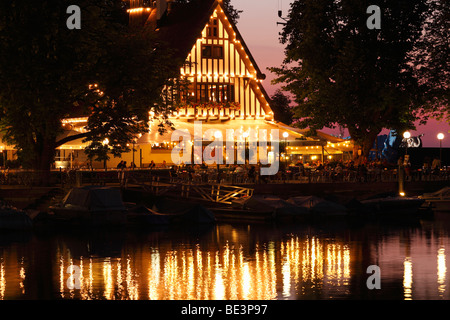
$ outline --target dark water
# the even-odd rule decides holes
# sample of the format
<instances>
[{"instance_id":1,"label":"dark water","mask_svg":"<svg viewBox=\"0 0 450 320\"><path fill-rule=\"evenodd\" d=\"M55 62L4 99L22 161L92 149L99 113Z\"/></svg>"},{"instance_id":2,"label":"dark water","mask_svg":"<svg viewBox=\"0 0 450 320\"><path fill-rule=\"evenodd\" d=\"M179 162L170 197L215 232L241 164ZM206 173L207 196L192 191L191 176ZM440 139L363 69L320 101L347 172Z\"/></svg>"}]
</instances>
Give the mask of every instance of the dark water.
<instances>
[{"instance_id":1,"label":"dark water","mask_svg":"<svg viewBox=\"0 0 450 320\"><path fill-rule=\"evenodd\" d=\"M111 230L71 231L67 230L37 231L26 233L1 233L0 238L0 299L8 300L23 299L112 299L116 300L217 299L263 299L390 299L394 300L413 299L450 299L448 257L450 250L449 223L443 217L434 219L396 222L356 222L330 221L313 224L284 224L274 225L252 224L224 224L202 229L173 228L166 230ZM366 282L369 276L366 268L376 264L380 269L380 289L368 289ZM72 267L74 279L69 272Z\"/></svg>"}]
</instances>

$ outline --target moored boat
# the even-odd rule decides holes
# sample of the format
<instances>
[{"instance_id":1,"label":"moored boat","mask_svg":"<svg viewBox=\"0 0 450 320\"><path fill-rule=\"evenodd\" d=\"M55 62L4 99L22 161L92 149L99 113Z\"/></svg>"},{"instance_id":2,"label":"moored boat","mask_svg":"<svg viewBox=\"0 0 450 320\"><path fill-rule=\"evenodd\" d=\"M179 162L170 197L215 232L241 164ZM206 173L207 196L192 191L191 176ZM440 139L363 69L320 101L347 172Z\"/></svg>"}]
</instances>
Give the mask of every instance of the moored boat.
<instances>
[{"instance_id":1,"label":"moored boat","mask_svg":"<svg viewBox=\"0 0 450 320\"><path fill-rule=\"evenodd\" d=\"M0 204L0 230L15 230L13 231L22 230L28 230L32 228L32 221L25 211L20 210L10 205L5 202L1 201Z\"/></svg>"},{"instance_id":2,"label":"moored boat","mask_svg":"<svg viewBox=\"0 0 450 320\"><path fill-rule=\"evenodd\" d=\"M304 208L314 216L317 217L322 217L343 216L347 215L348 211L346 207L337 203L330 201L314 196L298 196L287 199L287 201L297 206Z\"/></svg>"},{"instance_id":3,"label":"moored boat","mask_svg":"<svg viewBox=\"0 0 450 320\"><path fill-rule=\"evenodd\" d=\"M368 212L375 215L392 217L399 216L406 217L410 216L412 217L416 216L421 213L427 213L426 207L423 207L425 201L417 197L391 196L387 196L383 197L376 197L360 201L361 203Z\"/></svg>"},{"instance_id":4,"label":"moored boat","mask_svg":"<svg viewBox=\"0 0 450 320\"><path fill-rule=\"evenodd\" d=\"M54 220L58 222L76 223L94 225L122 224L126 222L126 214L127 210L122 200L122 197L119 189L101 186L86 186L71 189L59 205L49 207L49 212Z\"/></svg>"},{"instance_id":5,"label":"moored boat","mask_svg":"<svg viewBox=\"0 0 450 320\"><path fill-rule=\"evenodd\" d=\"M158 225L181 224L209 224L217 222L212 211L203 206L198 204L179 207L179 204L172 202L172 206L165 203L159 202L159 207L155 204L151 209L144 205L131 206L128 210L127 217L127 221L134 224L138 223L144 225Z\"/></svg>"},{"instance_id":6,"label":"moored boat","mask_svg":"<svg viewBox=\"0 0 450 320\"><path fill-rule=\"evenodd\" d=\"M430 204L433 209L437 211L450 211L450 187L445 187L433 193L425 193L421 196L419 196L419 198L424 200L426 203Z\"/></svg>"}]
</instances>

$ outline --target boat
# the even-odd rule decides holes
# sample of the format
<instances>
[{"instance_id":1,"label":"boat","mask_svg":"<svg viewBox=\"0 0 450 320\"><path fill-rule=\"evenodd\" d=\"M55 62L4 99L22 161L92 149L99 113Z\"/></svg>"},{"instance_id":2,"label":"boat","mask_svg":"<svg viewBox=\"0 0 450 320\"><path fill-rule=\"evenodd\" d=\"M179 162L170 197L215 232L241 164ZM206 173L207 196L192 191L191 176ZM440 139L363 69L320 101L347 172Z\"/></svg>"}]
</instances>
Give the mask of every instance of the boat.
<instances>
[{"instance_id":1,"label":"boat","mask_svg":"<svg viewBox=\"0 0 450 320\"><path fill-rule=\"evenodd\" d=\"M85 186L71 189L59 204L54 206L49 206L49 212L53 219L58 222L78 223L96 225L121 224L125 223L127 210L124 203L119 189L110 187L100 186Z\"/></svg>"},{"instance_id":2,"label":"boat","mask_svg":"<svg viewBox=\"0 0 450 320\"><path fill-rule=\"evenodd\" d=\"M415 216L418 214L427 212L427 208L423 206L425 201L425 200L415 197L396 196L395 194L385 195L375 196L361 201L361 203L367 211L371 214L375 214L392 217L397 216Z\"/></svg>"},{"instance_id":3,"label":"boat","mask_svg":"<svg viewBox=\"0 0 450 320\"><path fill-rule=\"evenodd\" d=\"M307 218L309 215L306 209L295 205L274 195L253 195L253 196L240 199L233 201L231 207L225 208L215 208L215 213L222 218L245 220L295 220Z\"/></svg>"},{"instance_id":4,"label":"boat","mask_svg":"<svg viewBox=\"0 0 450 320\"><path fill-rule=\"evenodd\" d=\"M445 187L433 193L425 193L421 196L419 196L419 198L424 200L426 203L431 205L432 209L433 209L437 211L450 211L450 187Z\"/></svg>"},{"instance_id":5,"label":"boat","mask_svg":"<svg viewBox=\"0 0 450 320\"><path fill-rule=\"evenodd\" d=\"M32 227L32 220L25 211L17 209L16 207L10 205L4 201L0 201L0 230L10 230L14 231L25 230L30 230Z\"/></svg>"},{"instance_id":6,"label":"boat","mask_svg":"<svg viewBox=\"0 0 450 320\"><path fill-rule=\"evenodd\" d=\"M181 206L175 202L171 202L172 205L168 204L167 201L160 202L155 203L151 209L144 205L137 205L128 209L127 217L127 221L134 224L139 223L145 225L158 225L181 224L210 224L216 222L215 215L207 208L198 204Z\"/></svg>"},{"instance_id":7,"label":"boat","mask_svg":"<svg viewBox=\"0 0 450 320\"><path fill-rule=\"evenodd\" d=\"M295 197L290 197L287 201L292 204L306 209L309 213L315 217L322 217L343 216L347 215L348 212L346 207L337 203L330 201L314 196L297 196Z\"/></svg>"},{"instance_id":8,"label":"boat","mask_svg":"<svg viewBox=\"0 0 450 320\"><path fill-rule=\"evenodd\" d=\"M127 215L127 222L135 224L148 225L166 225L170 224L171 220L171 216L167 214L162 214L150 209L145 206L136 206L129 209Z\"/></svg>"}]
</instances>

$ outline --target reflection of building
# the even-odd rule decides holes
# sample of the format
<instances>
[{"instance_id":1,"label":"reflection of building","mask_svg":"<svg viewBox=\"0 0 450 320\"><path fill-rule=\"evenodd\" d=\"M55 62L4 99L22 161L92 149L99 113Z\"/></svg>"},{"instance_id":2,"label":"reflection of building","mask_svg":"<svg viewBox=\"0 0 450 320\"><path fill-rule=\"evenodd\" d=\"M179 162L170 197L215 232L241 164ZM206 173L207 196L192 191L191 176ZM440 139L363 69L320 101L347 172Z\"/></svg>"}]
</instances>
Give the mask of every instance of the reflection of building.
<instances>
[{"instance_id":1,"label":"reflection of building","mask_svg":"<svg viewBox=\"0 0 450 320\"><path fill-rule=\"evenodd\" d=\"M231 300L246 299L256 300L277 299L333 299L337 298L364 299L450 299L447 251L450 245L446 225L430 228L387 228L383 234L371 234L373 225L355 232L349 237L347 229L332 234L309 226L277 229L260 225L222 224L200 239L192 239L192 232L183 233L178 229L171 232L140 234L132 237L128 234L111 232L86 234L75 233L42 241L4 243L0 252L0 300L23 299L121 299L169 299L197 300L204 299ZM371 290L367 288L366 281L370 275L366 270L369 265L378 265L381 271L381 290ZM68 286L71 266L76 266L80 289L72 289Z\"/></svg>"},{"instance_id":2,"label":"reflection of building","mask_svg":"<svg viewBox=\"0 0 450 320\"><path fill-rule=\"evenodd\" d=\"M244 130L257 129L279 130L280 140L289 146L282 149L282 156L286 161L301 160L306 155L305 160L321 160L323 156L332 158L335 153L324 139L307 137L299 131L274 121L273 113L270 107L270 100L261 83L265 76L260 70L231 18L224 9L221 0L203 0L196 4L185 4L164 0L152 1L130 0L129 14L131 23L136 24L143 22L153 27L159 37L175 49L184 62L180 67L180 75L188 79L186 91L181 93L181 102L176 112L170 115L170 120L174 123L175 129L187 129L193 138L192 122L201 120L204 125L204 132L209 129L221 132L221 136L225 137L225 129ZM151 123L150 132L141 137L133 147L137 151L122 155L122 159L111 159L108 166L114 166L121 160L134 163L138 166L147 166L152 159L155 163L172 162L171 153L174 144L171 140L171 131L162 136L158 134L158 121ZM83 153L73 151L82 149L84 146L80 139L70 145L66 144L60 147L60 160L66 160L65 164L82 163L87 160ZM66 125L79 132L86 123L87 118L74 118L64 120ZM286 131L288 135L286 139L282 136Z\"/></svg>"}]
</instances>

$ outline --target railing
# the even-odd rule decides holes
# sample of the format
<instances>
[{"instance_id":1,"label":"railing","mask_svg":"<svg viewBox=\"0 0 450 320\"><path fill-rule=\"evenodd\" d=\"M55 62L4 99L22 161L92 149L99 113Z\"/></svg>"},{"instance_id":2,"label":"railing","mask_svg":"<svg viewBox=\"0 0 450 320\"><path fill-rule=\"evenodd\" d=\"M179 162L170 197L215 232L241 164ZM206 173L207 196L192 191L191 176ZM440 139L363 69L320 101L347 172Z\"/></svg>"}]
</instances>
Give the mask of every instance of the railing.
<instances>
[{"instance_id":1,"label":"railing","mask_svg":"<svg viewBox=\"0 0 450 320\"><path fill-rule=\"evenodd\" d=\"M176 171L167 169L137 169L118 170L114 169L104 170L52 170L50 174L50 185L67 187L90 184L96 185L117 184L121 186L132 184L150 187L156 183L202 185L206 184L237 185L248 185L262 183L338 183L348 182L359 183L382 182L394 182L398 180L397 169L372 169L362 172L345 169L340 172L328 170L319 170L315 169L278 171L277 175L269 176L264 176L246 171L233 171L228 168L221 168L218 175L217 168L211 168L200 170L191 170L185 169ZM30 186L39 185L42 172L26 170L0 170L0 185L13 185ZM405 181L450 181L450 169L443 170L405 170Z\"/></svg>"},{"instance_id":2,"label":"railing","mask_svg":"<svg viewBox=\"0 0 450 320\"><path fill-rule=\"evenodd\" d=\"M221 185L222 184L203 185L183 184L181 191L181 197L185 198L196 199L200 199L212 202L228 204L231 204L233 200L240 199L243 197L247 198L253 196L254 189L245 187Z\"/></svg>"}]
</instances>

